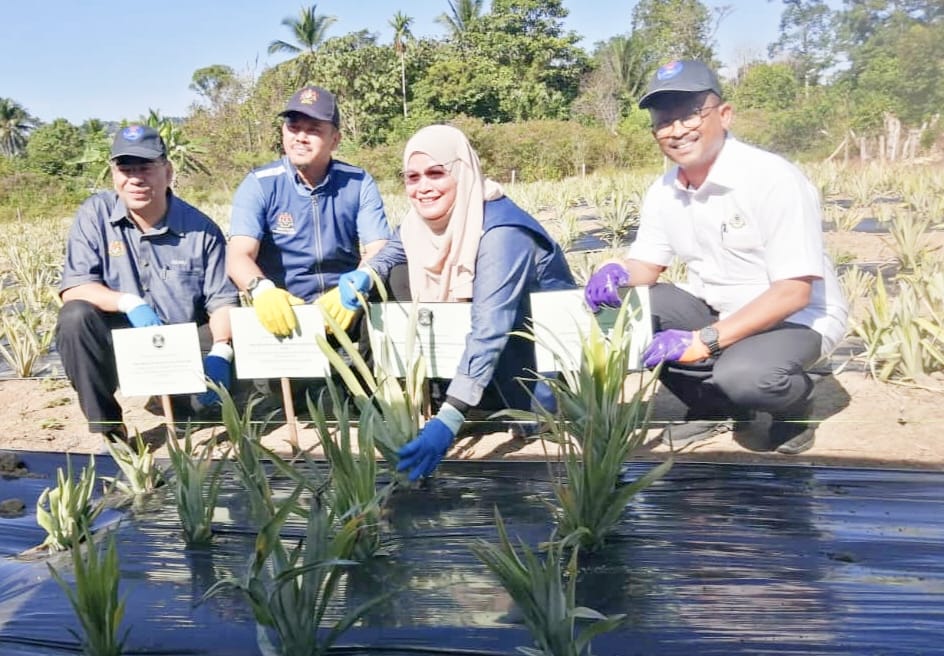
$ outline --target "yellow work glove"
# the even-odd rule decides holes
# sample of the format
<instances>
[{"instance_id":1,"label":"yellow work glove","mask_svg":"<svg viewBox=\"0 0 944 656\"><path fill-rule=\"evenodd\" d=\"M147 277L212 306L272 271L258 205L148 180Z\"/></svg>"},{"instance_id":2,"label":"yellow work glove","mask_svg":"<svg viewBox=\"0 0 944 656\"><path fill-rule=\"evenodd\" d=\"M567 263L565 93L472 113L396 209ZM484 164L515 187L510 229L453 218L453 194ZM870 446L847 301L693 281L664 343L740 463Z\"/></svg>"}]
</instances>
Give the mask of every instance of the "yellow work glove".
<instances>
[{"instance_id":1,"label":"yellow work glove","mask_svg":"<svg viewBox=\"0 0 944 656\"><path fill-rule=\"evenodd\" d=\"M345 307L342 302L340 290L337 286L323 294L316 302L324 314L332 317L345 332L350 327L359 310L352 310ZM329 333L331 328L326 324Z\"/></svg>"},{"instance_id":2,"label":"yellow work glove","mask_svg":"<svg viewBox=\"0 0 944 656\"><path fill-rule=\"evenodd\" d=\"M303 300L290 294L286 290L276 287L270 282L271 288L256 290L252 295L252 301L258 318L263 327L274 335L283 337L291 335L298 325L291 306L304 304Z\"/></svg>"}]
</instances>

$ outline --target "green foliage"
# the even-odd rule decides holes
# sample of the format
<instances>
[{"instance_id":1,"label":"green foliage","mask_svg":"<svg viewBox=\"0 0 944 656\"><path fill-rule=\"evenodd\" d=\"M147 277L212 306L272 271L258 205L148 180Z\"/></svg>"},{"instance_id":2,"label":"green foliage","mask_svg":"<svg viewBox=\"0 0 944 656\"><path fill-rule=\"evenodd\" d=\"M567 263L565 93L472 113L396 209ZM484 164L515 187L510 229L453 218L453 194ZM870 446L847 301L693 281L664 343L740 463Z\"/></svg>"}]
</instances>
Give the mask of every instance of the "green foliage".
<instances>
[{"instance_id":1,"label":"green foliage","mask_svg":"<svg viewBox=\"0 0 944 656\"><path fill-rule=\"evenodd\" d=\"M297 499L301 491L299 487L258 534L253 558L245 576L239 579L232 577L221 580L207 591L205 598L212 597L227 588L235 588L244 593L251 605L256 620L261 626L273 629L278 638L280 653L284 656L321 656L330 653L332 645L352 626L372 608L386 599L388 595L379 596L350 611L335 621L327 633L319 637L319 628L325 626L328 608L340 590L341 581L347 568L357 563L345 559L343 555L351 552L359 530L357 517L342 521L336 530L332 529L332 519L317 495L313 497L307 515L305 539L291 550L286 549L279 535L282 527L297 505Z\"/></svg>"},{"instance_id":2,"label":"green foliage","mask_svg":"<svg viewBox=\"0 0 944 656\"><path fill-rule=\"evenodd\" d=\"M203 97L213 106L217 106L220 102L228 88L236 83L235 71L229 66L216 64L195 70L192 76L189 88Z\"/></svg>"},{"instance_id":3,"label":"green foliage","mask_svg":"<svg viewBox=\"0 0 944 656\"><path fill-rule=\"evenodd\" d=\"M550 438L560 446L566 477L555 483L555 494L560 505L558 513L559 531L564 536L576 535L583 546L594 549L602 545L607 535L618 522L624 509L635 494L663 476L672 466L671 457L633 482L620 482L620 473L624 463L644 441L648 427L650 408L646 399L655 377L640 377L638 387L628 400L624 398L632 335L630 319L633 295L629 294L614 318L612 326L605 335L597 320L592 321L589 334L584 336L579 369L571 370L557 344L544 344L554 354L561 370L560 378L545 379L557 399L558 411L554 414L541 406L538 413L550 429Z\"/></svg>"},{"instance_id":4,"label":"green foliage","mask_svg":"<svg viewBox=\"0 0 944 656\"><path fill-rule=\"evenodd\" d=\"M108 482L112 483L113 488L137 501L149 494L165 483L164 473L162 469L156 465L154 454L142 438L140 432L136 431L132 443L127 443L122 440L108 442L108 450L113 460L118 466L122 476L113 478L103 478Z\"/></svg>"},{"instance_id":5,"label":"green foliage","mask_svg":"<svg viewBox=\"0 0 944 656\"><path fill-rule=\"evenodd\" d=\"M57 468L57 486L53 488L45 488L36 503L37 523L47 532L47 536L41 546L54 551L61 551L74 547L91 528L92 523L102 509L102 504L98 502L93 504L92 499L96 478L94 455L90 456L88 466L82 468L77 480L73 474L71 459L67 454L67 467L65 473L61 468Z\"/></svg>"},{"instance_id":6,"label":"green foliage","mask_svg":"<svg viewBox=\"0 0 944 656\"><path fill-rule=\"evenodd\" d=\"M317 336L319 346L345 384L361 415L360 431L366 432L391 467L398 461L397 451L417 435L420 427L424 397L426 364L421 355L414 356L412 343L407 344L407 362L397 363L387 362L385 353L375 353L376 372L371 371L357 347L330 315L324 315L326 323L352 363L344 361L332 345L323 337ZM406 372L402 384L393 374L400 369ZM416 327L415 304L410 315L410 325ZM376 279L375 284L382 288L382 282Z\"/></svg>"},{"instance_id":7,"label":"green foliage","mask_svg":"<svg viewBox=\"0 0 944 656\"><path fill-rule=\"evenodd\" d=\"M288 17L282 20L282 25L289 29L294 39L294 43L278 40L271 41L267 49L269 54L284 52L292 54L297 54L305 50L313 53L325 39L328 28L336 21L336 17L317 14L317 4L313 3L310 7L304 7L300 10L298 18Z\"/></svg>"},{"instance_id":8,"label":"green foliage","mask_svg":"<svg viewBox=\"0 0 944 656\"><path fill-rule=\"evenodd\" d=\"M850 65L840 78L852 88L857 105L862 108L857 123L880 124L883 111L891 111L905 121L915 123L938 113L944 96L944 70L937 63L944 59L944 16L939 3L920 1L907 6L902 3L856 3L839 15ZM870 108L873 112L873 120L868 122Z\"/></svg>"},{"instance_id":9,"label":"green foliage","mask_svg":"<svg viewBox=\"0 0 944 656\"><path fill-rule=\"evenodd\" d=\"M241 414L230 393L225 387L218 386L210 382L207 386L219 395L221 402L221 414L228 441L231 445L230 460L243 489L249 498L250 513L254 521L260 526L271 520L276 511L268 475L262 460L268 454L261 446L260 436L265 429L266 422L259 424L252 419L260 398L249 399Z\"/></svg>"},{"instance_id":10,"label":"green foliage","mask_svg":"<svg viewBox=\"0 0 944 656\"><path fill-rule=\"evenodd\" d=\"M811 156L826 157L845 136L848 117L843 115L837 104L837 92L818 86L807 95L798 95L795 100L778 107L740 110L736 105L736 119L731 131L745 141L789 157L791 153L804 152Z\"/></svg>"},{"instance_id":11,"label":"green foliage","mask_svg":"<svg viewBox=\"0 0 944 656\"><path fill-rule=\"evenodd\" d=\"M10 157L20 154L25 148L31 130L35 128L37 121L18 103L12 99L6 98L0 98L0 155Z\"/></svg>"},{"instance_id":12,"label":"green foliage","mask_svg":"<svg viewBox=\"0 0 944 656\"><path fill-rule=\"evenodd\" d=\"M484 0L447 0L450 11L438 16L435 21L446 27L452 39L459 42L468 30L481 16Z\"/></svg>"},{"instance_id":13,"label":"green foliage","mask_svg":"<svg viewBox=\"0 0 944 656\"><path fill-rule=\"evenodd\" d=\"M864 317L853 325L854 333L861 338L865 347L864 355L873 376L883 381L898 382L939 389L930 376L944 371L944 267L936 250L928 247L925 234L930 221L928 217L919 217L910 212L899 212L890 228L901 267L893 282L896 293L890 294L881 276L877 276L869 293Z\"/></svg>"},{"instance_id":14,"label":"green foliage","mask_svg":"<svg viewBox=\"0 0 944 656\"><path fill-rule=\"evenodd\" d=\"M84 534L86 546L84 554L78 543L72 550L72 559L74 578L74 587L70 586L55 568L47 563L51 575L66 594L81 624L83 635L70 631L79 641L85 656L121 656L130 628L119 639L119 632L126 605L125 598L119 598L120 571L118 555L114 535L109 535L106 545L96 546L89 531Z\"/></svg>"},{"instance_id":15,"label":"green foliage","mask_svg":"<svg viewBox=\"0 0 944 656\"><path fill-rule=\"evenodd\" d=\"M780 35L777 41L769 46L768 51L771 56L786 55L795 73L797 79L804 88L816 84L825 71L835 63L836 17L824 0L784 0L785 7L780 22Z\"/></svg>"},{"instance_id":16,"label":"green foliage","mask_svg":"<svg viewBox=\"0 0 944 656\"><path fill-rule=\"evenodd\" d=\"M331 473L331 487L326 499L334 515L342 521L357 519L358 533L351 552L340 556L364 560L375 555L381 547L381 519L383 507L393 488L393 483L389 483L381 489L377 490L377 478L378 470L373 436L374 430L379 424L368 416L378 412L373 405L361 404L365 411L361 416L360 429L356 431L357 448L355 452L351 434L352 430L349 407L333 382L327 378L326 384L336 420L336 428L329 425L324 407L324 398L319 398L316 404L311 398L307 399L308 409Z\"/></svg>"},{"instance_id":17,"label":"green foliage","mask_svg":"<svg viewBox=\"0 0 944 656\"><path fill-rule=\"evenodd\" d=\"M786 109L798 101L799 93L799 86L791 68L786 63L755 63L742 72L731 98L739 111L754 109L776 112Z\"/></svg>"},{"instance_id":18,"label":"green foliage","mask_svg":"<svg viewBox=\"0 0 944 656\"><path fill-rule=\"evenodd\" d=\"M298 65L307 81L316 82L335 93L339 98L342 126L346 138L359 145L382 143L389 122L395 117L402 115L401 76L400 60L392 47L378 45L376 36L364 31L327 40L317 52L299 57Z\"/></svg>"},{"instance_id":19,"label":"green foliage","mask_svg":"<svg viewBox=\"0 0 944 656\"><path fill-rule=\"evenodd\" d=\"M658 66L673 59L696 59L713 63L711 15L708 8L699 0L641 0L632 8L631 31L635 44L642 52L646 64L639 69L647 81Z\"/></svg>"},{"instance_id":20,"label":"green foliage","mask_svg":"<svg viewBox=\"0 0 944 656\"><path fill-rule=\"evenodd\" d=\"M215 438L211 438L201 447L195 447L192 442L190 430L188 426L183 446L172 432L168 435L167 446L172 468L175 474L173 483L178 514L181 521L185 540L188 545L204 545L209 543L213 537L212 522L222 478L223 468L226 462L226 454L214 463L213 454L216 444Z\"/></svg>"},{"instance_id":21,"label":"green foliage","mask_svg":"<svg viewBox=\"0 0 944 656\"><path fill-rule=\"evenodd\" d=\"M158 111L151 108L145 122L149 126L154 128L158 131L164 142L167 150L167 158L173 165L177 175L185 175L197 172L207 174L209 170L199 157L205 152L200 141L191 139L187 134L185 130L172 120L161 116Z\"/></svg>"},{"instance_id":22,"label":"green foliage","mask_svg":"<svg viewBox=\"0 0 944 656\"><path fill-rule=\"evenodd\" d=\"M576 606L575 593L578 574L578 549L573 547L566 568L562 568L566 549L576 542L577 534L558 542L552 535L543 563L524 542L519 540L520 555L511 541L499 511L496 506L495 519L500 542L496 545L480 540L470 547L474 554L494 573L520 610L537 648L519 647L519 651L527 656L574 656L591 655L590 644L594 637L615 629L626 621L625 615L606 616L589 608ZM575 633L576 620L593 621L590 625Z\"/></svg>"},{"instance_id":23,"label":"green foliage","mask_svg":"<svg viewBox=\"0 0 944 656\"><path fill-rule=\"evenodd\" d=\"M50 123L42 125L31 133L26 149L29 165L42 172L54 176L70 177L80 174L81 167L78 162L84 150L84 140L81 130L64 119L60 118Z\"/></svg>"},{"instance_id":24,"label":"green foliage","mask_svg":"<svg viewBox=\"0 0 944 656\"><path fill-rule=\"evenodd\" d=\"M0 224L16 221L21 224L24 220L41 219L58 219L72 213L88 192L83 187L80 180L50 176L29 167L25 158L10 158L0 157Z\"/></svg>"}]
</instances>

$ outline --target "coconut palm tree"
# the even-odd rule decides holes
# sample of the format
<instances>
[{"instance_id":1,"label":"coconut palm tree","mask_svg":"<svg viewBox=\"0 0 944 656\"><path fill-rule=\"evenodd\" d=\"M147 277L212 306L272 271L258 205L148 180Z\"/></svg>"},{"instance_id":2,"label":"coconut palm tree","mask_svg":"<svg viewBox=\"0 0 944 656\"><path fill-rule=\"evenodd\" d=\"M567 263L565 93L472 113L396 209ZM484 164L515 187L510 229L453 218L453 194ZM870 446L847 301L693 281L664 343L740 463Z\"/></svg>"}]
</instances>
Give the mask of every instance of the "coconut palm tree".
<instances>
[{"instance_id":1,"label":"coconut palm tree","mask_svg":"<svg viewBox=\"0 0 944 656\"><path fill-rule=\"evenodd\" d=\"M313 52L324 42L327 29L336 21L336 17L317 14L317 5L313 3L310 7L301 9L298 18L286 17L281 24L289 28L293 34L296 44L280 40L273 40L268 47L268 53L287 52L293 54L298 54L305 50Z\"/></svg>"},{"instance_id":2,"label":"coconut palm tree","mask_svg":"<svg viewBox=\"0 0 944 656\"><path fill-rule=\"evenodd\" d=\"M406 15L398 10L388 23L394 29L393 42L393 47L400 60L401 76L401 88L403 107L403 115L405 119L408 115L406 85L405 66L406 44L412 36L410 28L413 22L413 18Z\"/></svg>"},{"instance_id":3,"label":"coconut palm tree","mask_svg":"<svg viewBox=\"0 0 944 656\"><path fill-rule=\"evenodd\" d=\"M449 30L451 37L455 40L459 40L467 30L471 24L480 16L484 4L484 0L448 0L450 11L439 16L435 20Z\"/></svg>"},{"instance_id":4,"label":"coconut palm tree","mask_svg":"<svg viewBox=\"0 0 944 656\"><path fill-rule=\"evenodd\" d=\"M22 152L25 148L29 131L36 127L37 121L16 101L6 98L0 98L0 154L7 156L13 156Z\"/></svg>"}]
</instances>

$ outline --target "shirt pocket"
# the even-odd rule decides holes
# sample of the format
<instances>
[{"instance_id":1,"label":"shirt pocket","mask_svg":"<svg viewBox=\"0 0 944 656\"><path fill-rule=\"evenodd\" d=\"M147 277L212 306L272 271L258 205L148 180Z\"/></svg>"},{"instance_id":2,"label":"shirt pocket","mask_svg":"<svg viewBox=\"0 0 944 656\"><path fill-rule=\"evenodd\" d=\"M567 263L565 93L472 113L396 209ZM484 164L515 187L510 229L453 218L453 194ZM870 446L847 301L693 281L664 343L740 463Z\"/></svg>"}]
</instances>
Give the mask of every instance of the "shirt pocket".
<instances>
[{"instance_id":1,"label":"shirt pocket","mask_svg":"<svg viewBox=\"0 0 944 656\"><path fill-rule=\"evenodd\" d=\"M751 225L742 225L735 228L728 224L724 224L721 231L722 236L721 243L722 269L732 281L751 281L766 280L766 266L764 260L764 245L759 233Z\"/></svg>"}]
</instances>

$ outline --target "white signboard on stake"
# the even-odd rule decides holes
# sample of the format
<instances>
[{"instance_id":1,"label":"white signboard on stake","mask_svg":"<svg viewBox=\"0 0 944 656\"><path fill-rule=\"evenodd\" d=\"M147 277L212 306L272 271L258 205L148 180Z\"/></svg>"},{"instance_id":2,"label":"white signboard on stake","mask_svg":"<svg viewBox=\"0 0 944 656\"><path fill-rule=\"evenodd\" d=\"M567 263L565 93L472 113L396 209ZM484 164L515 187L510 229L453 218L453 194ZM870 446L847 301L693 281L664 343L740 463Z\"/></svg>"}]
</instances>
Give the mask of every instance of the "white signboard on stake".
<instances>
[{"instance_id":1,"label":"white signboard on stake","mask_svg":"<svg viewBox=\"0 0 944 656\"><path fill-rule=\"evenodd\" d=\"M405 370L421 355L426 363L426 376L432 378L453 378L466 345L466 340L471 324L471 302L437 303L384 302L370 304L369 313L371 346L375 360L382 370L397 377L405 377Z\"/></svg>"},{"instance_id":2,"label":"white signboard on stake","mask_svg":"<svg viewBox=\"0 0 944 656\"><path fill-rule=\"evenodd\" d=\"M253 308L235 308L230 312L236 373L238 379L297 378L323 378L329 376L330 368L328 359L317 343L316 336L325 336L324 318L316 305L308 304L293 307L298 326L295 332L287 337L277 337L264 328L259 321Z\"/></svg>"},{"instance_id":3,"label":"white signboard on stake","mask_svg":"<svg viewBox=\"0 0 944 656\"><path fill-rule=\"evenodd\" d=\"M605 334L613 327L618 310L614 308L604 308L597 314L591 313L585 304L583 289L534 293L530 296L535 338L537 372L550 372L562 369L575 370L579 368L583 342L590 331L591 321L596 320ZM629 370L642 369L641 356L652 337L651 320L648 287L633 287L628 290L630 301L629 315L632 333L629 358Z\"/></svg>"},{"instance_id":4,"label":"white signboard on stake","mask_svg":"<svg viewBox=\"0 0 944 656\"><path fill-rule=\"evenodd\" d=\"M206 388L197 327L195 323L184 323L149 327L118 329L111 331L121 394L126 397L203 393Z\"/></svg>"}]
</instances>

